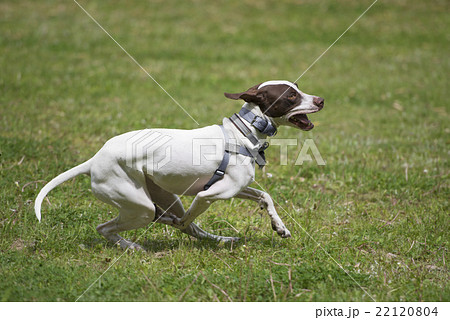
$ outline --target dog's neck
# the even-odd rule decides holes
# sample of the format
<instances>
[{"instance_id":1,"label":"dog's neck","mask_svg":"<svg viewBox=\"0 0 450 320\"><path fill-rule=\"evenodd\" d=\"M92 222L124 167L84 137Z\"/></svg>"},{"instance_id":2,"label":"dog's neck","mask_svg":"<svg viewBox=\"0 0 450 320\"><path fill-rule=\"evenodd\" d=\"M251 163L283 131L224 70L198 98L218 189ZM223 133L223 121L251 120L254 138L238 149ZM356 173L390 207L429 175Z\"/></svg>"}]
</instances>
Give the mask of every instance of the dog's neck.
<instances>
[{"instance_id":1,"label":"dog's neck","mask_svg":"<svg viewBox=\"0 0 450 320\"><path fill-rule=\"evenodd\" d=\"M276 128L277 126L273 119L262 112L259 106L253 103L247 103L247 102L241 107L250 111L257 116L258 116L269 122L270 124ZM267 134L265 134L253 127L254 126L247 121L246 120L246 124L248 124L254 134L259 138L257 139L263 139L263 140L267 138Z\"/></svg>"},{"instance_id":2,"label":"dog's neck","mask_svg":"<svg viewBox=\"0 0 450 320\"><path fill-rule=\"evenodd\" d=\"M228 132L232 134L232 135L240 144L245 146L249 150L259 150L263 146L266 141L268 135L263 133L257 129L250 123L246 119L241 118L247 127L257 139L258 143L254 144L244 137L239 131L229 118L224 118L223 121L224 128L226 128ZM241 107L250 111L254 114L264 119L270 123L275 126L273 119L264 114L261 110L256 104L250 103L246 103Z\"/></svg>"}]
</instances>

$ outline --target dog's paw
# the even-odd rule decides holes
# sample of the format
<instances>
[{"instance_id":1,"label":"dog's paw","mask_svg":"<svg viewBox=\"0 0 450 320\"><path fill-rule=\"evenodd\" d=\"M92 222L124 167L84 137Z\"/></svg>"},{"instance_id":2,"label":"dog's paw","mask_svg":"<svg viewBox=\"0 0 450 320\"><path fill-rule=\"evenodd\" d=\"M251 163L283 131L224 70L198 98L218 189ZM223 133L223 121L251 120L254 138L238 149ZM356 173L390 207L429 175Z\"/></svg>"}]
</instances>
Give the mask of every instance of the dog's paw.
<instances>
[{"instance_id":1,"label":"dog's paw","mask_svg":"<svg viewBox=\"0 0 450 320\"><path fill-rule=\"evenodd\" d=\"M290 238L291 236L291 235L290 231L286 228L285 228L282 234L278 233L282 238Z\"/></svg>"},{"instance_id":2,"label":"dog's paw","mask_svg":"<svg viewBox=\"0 0 450 320\"><path fill-rule=\"evenodd\" d=\"M273 223L272 224L272 229L277 232L278 235L283 238L287 238L291 237L291 233L290 232L284 225L280 226L278 226Z\"/></svg>"},{"instance_id":3,"label":"dog's paw","mask_svg":"<svg viewBox=\"0 0 450 320\"><path fill-rule=\"evenodd\" d=\"M145 251L143 247L138 244L131 241L125 239L121 239L119 242L120 247L124 250L128 249L131 250L141 251Z\"/></svg>"}]
</instances>

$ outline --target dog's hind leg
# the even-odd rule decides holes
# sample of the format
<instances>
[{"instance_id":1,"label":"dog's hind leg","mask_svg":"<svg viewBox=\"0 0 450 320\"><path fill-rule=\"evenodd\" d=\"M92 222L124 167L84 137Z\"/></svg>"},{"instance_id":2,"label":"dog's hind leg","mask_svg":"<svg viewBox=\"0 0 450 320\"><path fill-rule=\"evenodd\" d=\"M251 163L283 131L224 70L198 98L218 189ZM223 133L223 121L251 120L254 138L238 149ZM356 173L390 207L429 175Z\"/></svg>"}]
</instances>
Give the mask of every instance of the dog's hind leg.
<instances>
[{"instance_id":1,"label":"dog's hind leg","mask_svg":"<svg viewBox=\"0 0 450 320\"><path fill-rule=\"evenodd\" d=\"M181 230L180 226L174 223L174 219L181 218L186 214L183 206L178 196L167 191L158 186L147 177L147 187L151 195L153 201L157 204L155 222L172 226L189 235L199 239L209 239L217 241L230 242L236 242L241 239L237 237L229 237L214 235L203 230L192 222L187 228Z\"/></svg>"},{"instance_id":2,"label":"dog's hind leg","mask_svg":"<svg viewBox=\"0 0 450 320\"><path fill-rule=\"evenodd\" d=\"M179 218L167 211L165 212L161 212L162 216L158 217L156 221L158 223L166 224L176 228L185 233L196 238L201 239L207 239L224 242L236 242L241 239L238 237L232 237L220 236L209 233L200 228L196 224L192 223L185 229L181 229L180 225L175 224L174 220ZM158 208L157 210L162 210Z\"/></svg>"},{"instance_id":3,"label":"dog's hind leg","mask_svg":"<svg viewBox=\"0 0 450 320\"><path fill-rule=\"evenodd\" d=\"M154 220L155 216L156 208L150 197L146 187L144 175L137 173L132 177L124 171L120 170L116 170L109 174L101 174L102 179L97 178L96 174L91 175L92 182L92 190L95 196L106 203L113 205L119 209L119 216L112 220L102 224L97 227L97 231L112 243L117 243L123 248L138 249L142 249L142 247L134 243L119 236L119 232L141 228L146 226Z\"/></svg>"},{"instance_id":4,"label":"dog's hind leg","mask_svg":"<svg viewBox=\"0 0 450 320\"><path fill-rule=\"evenodd\" d=\"M199 239L209 239L222 242L237 242L241 239L238 237L232 237L220 236L209 233L203 230L195 224L191 223L186 229L182 230L181 231ZM177 227L179 226L174 226Z\"/></svg>"},{"instance_id":5,"label":"dog's hind leg","mask_svg":"<svg viewBox=\"0 0 450 320\"><path fill-rule=\"evenodd\" d=\"M123 238L117 233L124 231L136 229L147 226L154 219L155 207L151 208L123 208L121 209L118 217L112 220L97 226L96 230L109 241L115 244L119 244L122 249L128 249L126 248L142 250L143 248L139 245L129 240Z\"/></svg>"}]
</instances>

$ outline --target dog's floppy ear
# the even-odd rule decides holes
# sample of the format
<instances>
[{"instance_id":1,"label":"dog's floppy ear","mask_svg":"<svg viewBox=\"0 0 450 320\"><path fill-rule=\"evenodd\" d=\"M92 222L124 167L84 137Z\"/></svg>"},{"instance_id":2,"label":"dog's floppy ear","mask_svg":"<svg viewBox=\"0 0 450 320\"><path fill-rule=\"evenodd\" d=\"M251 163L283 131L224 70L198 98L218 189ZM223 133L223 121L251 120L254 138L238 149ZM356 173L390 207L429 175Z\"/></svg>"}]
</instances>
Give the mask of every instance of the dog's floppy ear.
<instances>
[{"instance_id":1,"label":"dog's floppy ear","mask_svg":"<svg viewBox=\"0 0 450 320\"><path fill-rule=\"evenodd\" d=\"M259 84L250 88L246 91L244 92L231 94L229 93L224 93L225 97L235 100L242 99L247 102L257 103L256 104L260 103L261 98L258 94L258 88L260 84Z\"/></svg>"}]
</instances>

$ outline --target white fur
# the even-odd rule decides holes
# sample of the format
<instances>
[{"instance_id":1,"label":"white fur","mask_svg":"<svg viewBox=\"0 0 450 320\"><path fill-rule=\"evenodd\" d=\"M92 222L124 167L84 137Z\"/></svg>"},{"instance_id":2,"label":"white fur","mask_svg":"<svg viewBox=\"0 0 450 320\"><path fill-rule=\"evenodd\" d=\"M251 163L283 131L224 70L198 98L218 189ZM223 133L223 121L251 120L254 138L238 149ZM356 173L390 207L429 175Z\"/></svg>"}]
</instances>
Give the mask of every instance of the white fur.
<instances>
[{"instance_id":1,"label":"white fur","mask_svg":"<svg viewBox=\"0 0 450 320\"><path fill-rule=\"evenodd\" d=\"M297 91L298 93L302 94L302 93L295 84L289 81L281 80L269 80L271 81L267 81L261 84L258 88L259 89L265 86L274 85L287 85L291 87Z\"/></svg>"},{"instance_id":2,"label":"white fur","mask_svg":"<svg viewBox=\"0 0 450 320\"><path fill-rule=\"evenodd\" d=\"M292 109L289 113L288 115L290 116L294 114L305 114L317 112L321 109L313 103L314 96L308 94L302 93L301 92L302 98L302 100L300 104Z\"/></svg>"}]
</instances>

